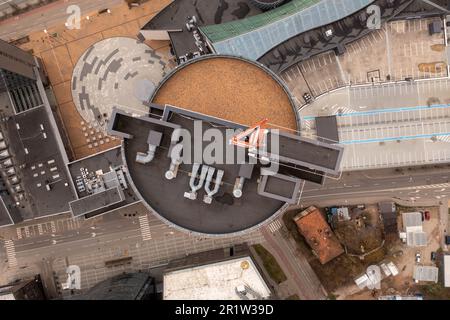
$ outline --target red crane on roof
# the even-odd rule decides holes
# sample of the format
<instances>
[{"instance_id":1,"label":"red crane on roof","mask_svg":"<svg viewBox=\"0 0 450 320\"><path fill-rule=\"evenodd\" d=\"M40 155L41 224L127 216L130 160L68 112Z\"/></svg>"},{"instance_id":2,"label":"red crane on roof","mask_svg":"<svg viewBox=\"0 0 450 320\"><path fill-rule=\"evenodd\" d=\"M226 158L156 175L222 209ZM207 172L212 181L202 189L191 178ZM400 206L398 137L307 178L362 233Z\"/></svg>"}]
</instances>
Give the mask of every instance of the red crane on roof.
<instances>
[{"instance_id":1,"label":"red crane on roof","mask_svg":"<svg viewBox=\"0 0 450 320\"><path fill-rule=\"evenodd\" d=\"M230 143L234 145L246 148L255 149L263 145L264 136L265 130L267 126L268 121L267 117L246 130L234 136L230 139ZM247 136L250 139L246 140Z\"/></svg>"}]
</instances>

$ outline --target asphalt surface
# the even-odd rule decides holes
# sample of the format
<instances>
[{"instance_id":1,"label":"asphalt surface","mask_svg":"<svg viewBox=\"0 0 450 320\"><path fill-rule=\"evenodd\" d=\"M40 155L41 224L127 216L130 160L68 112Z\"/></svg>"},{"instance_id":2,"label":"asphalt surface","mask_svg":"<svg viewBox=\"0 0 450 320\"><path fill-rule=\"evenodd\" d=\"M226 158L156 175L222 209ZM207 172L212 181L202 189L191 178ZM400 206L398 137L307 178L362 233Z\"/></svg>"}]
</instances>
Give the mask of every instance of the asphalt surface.
<instances>
[{"instance_id":1,"label":"asphalt surface","mask_svg":"<svg viewBox=\"0 0 450 320\"><path fill-rule=\"evenodd\" d=\"M38 8L26 13L5 20L0 23L0 39L7 41L14 39L20 38L34 32L43 30L65 22L69 16L66 12L68 6L76 4L80 7L81 12L81 16L83 16L94 11L112 7L124 2L121 0L104 0L100 1L82 0L61 0Z\"/></svg>"},{"instance_id":2,"label":"asphalt surface","mask_svg":"<svg viewBox=\"0 0 450 320\"><path fill-rule=\"evenodd\" d=\"M407 199L422 197L428 197L436 199L448 197L450 190L450 175L448 165L440 165L436 168L432 167L428 167L424 170L417 168L413 170L403 169L401 172L394 169L387 169L359 171L344 173L339 180L327 179L322 187L307 182L303 190L301 203L305 205L313 203L320 204L324 201L328 201L332 199L344 201L349 199L358 197L362 198L367 196L396 197Z\"/></svg>"}]
</instances>

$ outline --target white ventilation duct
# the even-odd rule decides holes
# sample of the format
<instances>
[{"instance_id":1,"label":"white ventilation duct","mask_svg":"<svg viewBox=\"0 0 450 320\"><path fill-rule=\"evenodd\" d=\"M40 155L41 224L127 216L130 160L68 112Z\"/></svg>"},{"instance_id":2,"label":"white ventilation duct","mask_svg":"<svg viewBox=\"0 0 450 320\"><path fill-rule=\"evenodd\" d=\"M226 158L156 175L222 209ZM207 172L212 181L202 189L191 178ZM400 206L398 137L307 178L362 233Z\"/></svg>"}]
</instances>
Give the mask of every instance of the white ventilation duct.
<instances>
[{"instance_id":1,"label":"white ventilation duct","mask_svg":"<svg viewBox=\"0 0 450 320\"><path fill-rule=\"evenodd\" d=\"M141 152L137 152L136 158L136 162L143 164L147 164L151 162L154 158L156 152L156 148L160 145L162 137L162 133L157 131L151 130L150 130L147 138L148 150L146 153Z\"/></svg>"},{"instance_id":2,"label":"white ventilation duct","mask_svg":"<svg viewBox=\"0 0 450 320\"><path fill-rule=\"evenodd\" d=\"M185 192L184 196L189 199L194 200L197 198L197 191L201 189L204 183L208 170L209 166L203 165L202 168L201 172L200 177L196 183L198 172L200 168L201 165L198 163L194 163L193 167L192 168L192 172L189 184L191 188L191 192Z\"/></svg>"},{"instance_id":3,"label":"white ventilation duct","mask_svg":"<svg viewBox=\"0 0 450 320\"><path fill-rule=\"evenodd\" d=\"M149 147L147 153L139 152L137 152L136 157L136 162L143 164L147 164L151 162L154 158L157 146L153 145L149 145Z\"/></svg>"},{"instance_id":4,"label":"white ventilation duct","mask_svg":"<svg viewBox=\"0 0 450 320\"><path fill-rule=\"evenodd\" d=\"M170 167L168 171L166 171L165 175L166 179L170 180L174 179L177 175L178 168L182 161L181 156L181 155L183 148L183 144L178 144L173 147L173 148L171 152L171 162Z\"/></svg>"},{"instance_id":5,"label":"white ventilation duct","mask_svg":"<svg viewBox=\"0 0 450 320\"><path fill-rule=\"evenodd\" d=\"M211 204L213 195L217 194L218 191L220 187L224 173L224 171L222 170L218 170L217 173L215 181L215 185L213 189L211 191L211 184L213 179L212 179L216 168L210 167L208 171L208 173L205 184L205 191L208 193L204 197L203 201L208 204Z\"/></svg>"}]
</instances>

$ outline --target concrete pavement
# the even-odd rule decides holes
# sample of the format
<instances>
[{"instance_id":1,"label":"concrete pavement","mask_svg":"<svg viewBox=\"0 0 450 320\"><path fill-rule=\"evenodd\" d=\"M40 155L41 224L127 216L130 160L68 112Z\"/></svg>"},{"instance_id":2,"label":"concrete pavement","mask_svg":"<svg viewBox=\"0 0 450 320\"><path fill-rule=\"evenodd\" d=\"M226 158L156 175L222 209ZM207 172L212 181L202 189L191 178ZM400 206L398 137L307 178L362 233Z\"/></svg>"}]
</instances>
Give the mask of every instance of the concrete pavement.
<instances>
[{"instance_id":1,"label":"concrete pavement","mask_svg":"<svg viewBox=\"0 0 450 320\"><path fill-rule=\"evenodd\" d=\"M294 241L291 237L285 238L281 235L280 230L271 233L269 228L262 228L262 233L272 254L275 256L277 261L284 271L286 275L293 283L296 289L298 297L302 300L322 300L326 298L326 292L319 280L306 259L297 249Z\"/></svg>"}]
</instances>

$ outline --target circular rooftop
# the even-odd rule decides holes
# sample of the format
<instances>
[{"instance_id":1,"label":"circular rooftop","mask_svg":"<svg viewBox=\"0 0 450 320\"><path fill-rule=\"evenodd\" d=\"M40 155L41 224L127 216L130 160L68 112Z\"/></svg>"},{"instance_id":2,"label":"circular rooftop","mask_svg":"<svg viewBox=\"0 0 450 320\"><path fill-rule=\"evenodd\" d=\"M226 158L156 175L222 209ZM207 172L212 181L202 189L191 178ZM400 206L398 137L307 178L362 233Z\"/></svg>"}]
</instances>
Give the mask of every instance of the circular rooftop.
<instances>
[{"instance_id":1,"label":"circular rooftop","mask_svg":"<svg viewBox=\"0 0 450 320\"><path fill-rule=\"evenodd\" d=\"M162 105L168 104L193 111L202 113L244 125L250 126L267 117L270 123L282 127L297 130L297 125L295 109L295 105L289 92L278 77L265 67L258 63L237 57L216 55L208 55L180 66L167 76L155 91L151 102Z\"/></svg>"},{"instance_id":2,"label":"circular rooftop","mask_svg":"<svg viewBox=\"0 0 450 320\"><path fill-rule=\"evenodd\" d=\"M113 37L98 42L88 48L78 61L73 71L72 84L72 92L73 100L78 111L86 122L99 125L105 127L107 121L110 117L112 109L115 106L132 113L143 114L149 109L142 103L148 101L156 86L165 75L169 68L165 60L146 44L139 42L135 39L124 37Z\"/></svg>"},{"instance_id":3,"label":"circular rooftop","mask_svg":"<svg viewBox=\"0 0 450 320\"><path fill-rule=\"evenodd\" d=\"M124 140L123 153L131 185L147 206L164 221L185 231L212 236L238 234L254 229L271 219L285 207L285 202L258 194L259 165L255 166L251 178L245 180L242 198L234 198L233 189L241 167L236 164L211 164L215 169L225 171L219 191L209 204L204 202L205 189L201 189L196 200L187 199L184 193L190 190L190 176L193 164L181 164L176 178L171 180L165 179L165 173L170 166L171 160L168 155L169 146L164 144L168 139L166 134L152 161L145 165L136 162L136 154L148 149L147 138L151 130L162 130L148 121L127 116L119 124L132 138ZM295 106L289 92L277 76L260 64L235 57L208 55L191 61L178 67L163 79L155 91L151 101L162 105L166 104L245 125L252 125L266 117L274 124L296 130ZM194 119L175 112L166 121L194 132ZM216 126L209 117L203 124L203 130L210 128L227 129L222 125ZM224 143L228 143L225 137Z\"/></svg>"}]
</instances>

